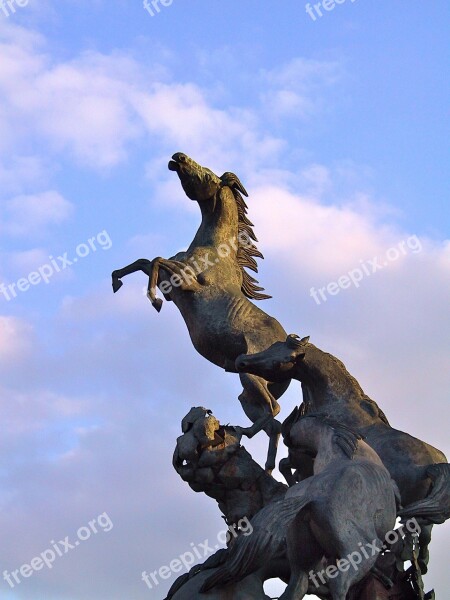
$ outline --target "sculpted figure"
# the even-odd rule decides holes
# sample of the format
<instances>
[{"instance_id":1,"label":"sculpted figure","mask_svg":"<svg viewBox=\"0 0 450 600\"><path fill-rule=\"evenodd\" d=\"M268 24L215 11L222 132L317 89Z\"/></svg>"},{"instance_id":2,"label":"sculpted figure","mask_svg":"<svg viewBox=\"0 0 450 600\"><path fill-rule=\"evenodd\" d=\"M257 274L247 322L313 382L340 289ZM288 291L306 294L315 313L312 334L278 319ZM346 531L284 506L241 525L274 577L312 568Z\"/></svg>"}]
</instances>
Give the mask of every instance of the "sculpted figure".
<instances>
[{"instance_id":1,"label":"sculpted figure","mask_svg":"<svg viewBox=\"0 0 450 600\"><path fill-rule=\"evenodd\" d=\"M148 298L159 313L164 302L157 295L157 287L167 301L173 301L186 323L193 345L201 355L224 370L239 374L243 389L238 399L253 426L244 428L221 425L208 410L197 406L184 417L172 464L194 491L202 492L215 499L229 527L228 548L220 550L174 583L166 600L268 600L262 583L275 576L289 584L281 600L300 600L307 593L330 600L382 600L388 587L403 600L433 600L433 593L424 594L420 572L426 573L432 526L450 518L450 472L445 455L436 448L391 427L382 410L365 393L340 360L295 335L288 336L279 322L252 303L269 297L246 269L258 272L256 258L262 258L244 198L248 194L236 174L226 172L220 177L184 154L177 152L167 166L177 174L188 199L198 202L202 221L188 249L170 258L141 259L112 273L113 292L119 291L124 276L140 270L148 276ZM392 529L398 514L403 519L414 517L420 521L419 543L405 539L396 550L378 551L386 533ZM280 411L278 401L293 378L302 382L303 402L282 425L276 418ZM262 429L270 436L265 472L241 445L242 436L252 437ZM279 464L290 488L269 476L275 465L277 445L282 431L290 456ZM376 550L362 556L357 568L343 569L341 559L361 552L361 544ZM410 570L403 570L404 560L411 560ZM248 536L243 524L252 525Z\"/></svg>"},{"instance_id":2,"label":"sculpted figure","mask_svg":"<svg viewBox=\"0 0 450 600\"><path fill-rule=\"evenodd\" d=\"M202 220L196 235L186 251L177 254L168 260L158 257L153 260L141 259L124 268L114 271L112 275L114 293L122 286L121 278L140 269L149 276L149 297L155 309L160 310L162 301L156 297L156 285L160 288L165 298L174 302L186 323L195 349L208 360L227 371L236 372L235 361L238 355L259 352L275 342L285 340L286 333L278 321L264 312L250 301L268 298L245 269L257 270L256 257L263 257L255 245L256 239L251 221L247 218L247 206L243 198L247 193L237 176L232 173L225 173L219 177L184 154L177 152L169 163L169 169L176 172L188 198L197 202L201 211ZM262 424L270 439L266 468L270 472L275 466L276 452L281 426L274 418L281 410L277 401L289 386L287 377L280 382L272 382L256 375L241 372L240 377L244 389L239 398L245 413L252 423Z\"/></svg>"},{"instance_id":3,"label":"sculpted figure","mask_svg":"<svg viewBox=\"0 0 450 600\"><path fill-rule=\"evenodd\" d=\"M174 467L183 480L187 482L194 491L203 492L216 500L227 524L231 526L245 518L250 519L264 506L273 500L284 496L287 486L277 481L263 470L240 443L242 438L242 427L221 426L218 420L206 408L198 407L191 409L182 422L183 435L178 438L173 460Z\"/></svg>"},{"instance_id":4,"label":"sculpted figure","mask_svg":"<svg viewBox=\"0 0 450 600\"><path fill-rule=\"evenodd\" d=\"M403 506L414 504L415 515L422 509L419 563L422 573L426 573L429 558L428 549L433 524L442 522L450 516L449 494L450 490L449 478L450 472L445 455L439 450L416 438L391 427L378 405L365 394L356 380L347 370L341 361L310 343L308 338L300 339L294 335L289 335L285 341L276 343L259 353L239 357L236 362L237 369L276 381L294 378L302 382L304 403L301 409L296 409L283 425L283 434L290 449L289 458L292 464L283 463L280 467L286 475L290 484L294 483L290 470L291 466L297 469L300 479L311 474L311 459L302 452L301 417L303 413L330 415L333 419L356 429L379 455L399 487Z\"/></svg>"},{"instance_id":5,"label":"sculpted figure","mask_svg":"<svg viewBox=\"0 0 450 600\"><path fill-rule=\"evenodd\" d=\"M304 449L314 458L314 475L290 488L284 499L273 502L259 512L252 521L253 531L251 536L238 538L230 549L225 564L208 578L201 591L206 591L239 581L269 562L274 554L282 549L286 539L288 560L291 568L290 584L279 600L301 600L307 593L312 581L319 586L323 570L323 558L327 559L326 580L333 600L346 600L350 588L364 578L374 566L386 535L394 527L396 519L396 486L377 454L358 434L338 424L333 426L316 416L305 416L297 422ZM359 558L357 568L351 568L349 561L356 554ZM362 553L361 546L374 547L376 551ZM339 559L349 557L345 566Z\"/></svg>"},{"instance_id":6,"label":"sculpted figure","mask_svg":"<svg viewBox=\"0 0 450 600\"><path fill-rule=\"evenodd\" d=\"M196 407L191 409L182 422L183 435L178 438L172 464L183 480L187 482L194 491L203 492L216 500L229 528L228 540L231 545L239 535L250 535L252 530L249 520L262 508L271 502L285 496L287 486L277 481L263 470L240 444L242 437L242 428L230 426L222 426L209 410L202 407ZM269 563L237 584L232 584L205 594L200 594L200 589L208 577L216 571L226 558L226 550L220 550L202 564L194 566L189 573L179 577L170 590L166 600L230 600L269 599L264 593L263 584L267 579L280 576L286 580L289 576L289 568L283 551Z\"/></svg>"}]
</instances>

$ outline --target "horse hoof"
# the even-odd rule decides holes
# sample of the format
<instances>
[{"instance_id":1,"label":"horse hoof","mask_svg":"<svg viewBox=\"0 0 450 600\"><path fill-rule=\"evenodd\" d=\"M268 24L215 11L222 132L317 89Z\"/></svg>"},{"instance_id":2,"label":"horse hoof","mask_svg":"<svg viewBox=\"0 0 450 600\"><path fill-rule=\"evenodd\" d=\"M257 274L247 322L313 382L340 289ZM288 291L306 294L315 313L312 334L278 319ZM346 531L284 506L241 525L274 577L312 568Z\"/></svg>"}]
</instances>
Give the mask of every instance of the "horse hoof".
<instances>
[{"instance_id":1,"label":"horse hoof","mask_svg":"<svg viewBox=\"0 0 450 600\"><path fill-rule=\"evenodd\" d=\"M160 312L163 304L163 302L161 299L157 298L152 303L153 306L158 313Z\"/></svg>"},{"instance_id":2,"label":"horse hoof","mask_svg":"<svg viewBox=\"0 0 450 600\"><path fill-rule=\"evenodd\" d=\"M114 294L115 293L122 287L123 283L121 280L117 279L118 280L113 280L112 284L113 290Z\"/></svg>"}]
</instances>

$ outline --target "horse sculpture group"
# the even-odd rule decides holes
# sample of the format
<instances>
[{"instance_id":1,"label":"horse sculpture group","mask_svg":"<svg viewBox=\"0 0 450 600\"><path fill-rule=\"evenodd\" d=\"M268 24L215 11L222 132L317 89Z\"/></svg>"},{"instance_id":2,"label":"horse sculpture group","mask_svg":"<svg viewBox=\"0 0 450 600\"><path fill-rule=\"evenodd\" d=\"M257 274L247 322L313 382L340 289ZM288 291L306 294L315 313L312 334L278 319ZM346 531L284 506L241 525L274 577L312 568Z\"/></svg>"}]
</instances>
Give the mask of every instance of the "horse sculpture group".
<instances>
[{"instance_id":1,"label":"horse sculpture group","mask_svg":"<svg viewBox=\"0 0 450 600\"><path fill-rule=\"evenodd\" d=\"M257 514L252 523L255 530L251 537L239 539L232 549L226 564L207 580L201 590L207 591L218 585L233 584L264 566L287 542L287 556L291 569L289 584L282 598L288 600L304 597L310 585L310 573L320 573L324 553L331 562L351 556L363 546L374 545L380 549L388 532L394 528L396 517L396 487L376 452L356 434L338 424L330 425L320 418L304 416L298 423L303 449L314 456L314 475L291 487L283 499L271 503ZM357 569L336 570L336 576L329 579L329 589L333 600L345 600L352 584L364 578L375 565L378 553L371 552L362 557Z\"/></svg>"},{"instance_id":2,"label":"horse sculpture group","mask_svg":"<svg viewBox=\"0 0 450 600\"><path fill-rule=\"evenodd\" d=\"M286 495L270 502L253 517L255 532L252 536L237 538L211 576L203 575L193 598L239 598L237 584L256 573L285 547L290 577L282 600L299 600L308 592L308 571L336 563L366 541L381 540L394 525L397 516L417 518L420 528L418 564L422 573L426 573L432 526L450 517L450 472L445 455L430 445L391 427L385 415L374 401L369 398L339 360L310 343L309 339L287 334L277 320L264 312L250 301L269 298L245 269L257 270L256 257L262 258L244 200L247 193L236 175L228 172L219 177L184 154L177 152L169 163L169 170L176 172L187 196L199 204L202 217L201 225L188 249L170 258L141 259L112 273L114 293L121 287L123 276L141 270L149 277L148 296L156 310L161 311L162 301L155 293L158 286L166 300L174 302L185 320L193 345L200 354L226 371L238 373L243 387L239 399L252 427L234 429L249 438L262 429L270 436L266 467L267 477L274 468L278 442L281 432L289 449L289 458L280 462L280 469L290 487ZM376 558L370 558L356 569L328 579L324 597L345 600L358 583L375 567ZM280 411L278 401L294 378L302 383L303 402L282 425L276 418ZM213 588L226 590L211 597ZM181 474L184 464L174 464Z\"/></svg>"}]
</instances>

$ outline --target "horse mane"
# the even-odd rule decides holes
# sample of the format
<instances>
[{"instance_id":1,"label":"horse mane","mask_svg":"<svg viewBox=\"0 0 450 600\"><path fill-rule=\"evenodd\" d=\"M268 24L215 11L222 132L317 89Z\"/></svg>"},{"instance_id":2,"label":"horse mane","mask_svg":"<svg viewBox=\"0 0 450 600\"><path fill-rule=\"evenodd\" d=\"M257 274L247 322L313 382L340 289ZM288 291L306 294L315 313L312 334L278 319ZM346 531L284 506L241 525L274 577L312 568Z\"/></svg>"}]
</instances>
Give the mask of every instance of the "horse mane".
<instances>
[{"instance_id":1,"label":"horse mane","mask_svg":"<svg viewBox=\"0 0 450 600\"><path fill-rule=\"evenodd\" d=\"M262 293L265 289L257 284L260 283L245 270L247 267L257 273L258 267L254 257L264 258L263 254L258 250L257 246L253 243L258 241L253 230L254 224L247 218L248 207L242 195L248 196L248 194L236 175L232 173L228 172L222 175L221 179L224 185L228 186L232 192L237 205L238 215L238 242L237 261L240 267L242 273L243 281L241 289L245 296L250 299L259 300L268 299L272 296Z\"/></svg>"},{"instance_id":2,"label":"horse mane","mask_svg":"<svg viewBox=\"0 0 450 600\"><path fill-rule=\"evenodd\" d=\"M354 376L351 375L345 366L343 362L333 355L327 352L323 352L338 368L350 381L351 385L359 392L361 397L360 404L363 409L369 414L379 417L385 424L391 426L385 414L375 401L365 394L361 386Z\"/></svg>"},{"instance_id":3,"label":"horse mane","mask_svg":"<svg viewBox=\"0 0 450 600\"><path fill-rule=\"evenodd\" d=\"M362 435L341 423L336 423L333 425L325 421L328 424L334 429L334 435L333 440L349 459L353 459L355 453L358 447L359 441L365 439Z\"/></svg>"},{"instance_id":4,"label":"horse mane","mask_svg":"<svg viewBox=\"0 0 450 600\"><path fill-rule=\"evenodd\" d=\"M366 439L362 435L355 430L340 422L336 421L329 416L322 415L315 413L311 413L305 415L299 416L297 420L308 418L316 418L329 427L334 431L333 440L349 459L353 459L355 453L358 447L359 441Z\"/></svg>"}]
</instances>

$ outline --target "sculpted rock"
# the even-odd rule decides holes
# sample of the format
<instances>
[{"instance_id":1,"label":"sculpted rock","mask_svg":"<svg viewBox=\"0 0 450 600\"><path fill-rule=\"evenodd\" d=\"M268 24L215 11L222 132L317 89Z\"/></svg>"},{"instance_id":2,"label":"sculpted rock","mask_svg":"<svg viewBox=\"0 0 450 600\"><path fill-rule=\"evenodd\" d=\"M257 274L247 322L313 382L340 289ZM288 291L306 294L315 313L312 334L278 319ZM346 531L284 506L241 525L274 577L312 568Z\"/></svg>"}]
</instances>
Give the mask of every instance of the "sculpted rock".
<instances>
[{"instance_id":1,"label":"sculpted rock","mask_svg":"<svg viewBox=\"0 0 450 600\"><path fill-rule=\"evenodd\" d=\"M182 423L183 435L178 438L173 460L174 467L181 477L195 492L203 492L217 501L221 511L229 525L237 524L243 518L251 519L264 505L285 494L287 487L273 478L262 469L240 443L242 438L242 428L230 426L221 426L218 420L212 415L210 410L200 407L192 408Z\"/></svg>"},{"instance_id":2,"label":"sculpted rock","mask_svg":"<svg viewBox=\"0 0 450 600\"><path fill-rule=\"evenodd\" d=\"M277 481L260 467L240 444L242 437L242 427L222 426L209 410L202 407L193 407L182 421L183 435L178 438L173 460L173 466L182 478L195 492L203 492L216 500L230 530L227 543L232 544L238 535L248 535L251 531L243 529L249 525L249 521L263 506L285 495L288 486ZM223 589L201 594L200 589L208 577L215 573L225 558L226 551L220 550L202 565L197 565L187 574L180 577L174 584L169 592L167 599L180 600L208 599L213 600L265 600L269 600L263 589L263 583L268 579L279 576L287 578L289 570L283 553L272 564L267 564L238 583L225 586Z\"/></svg>"}]
</instances>

